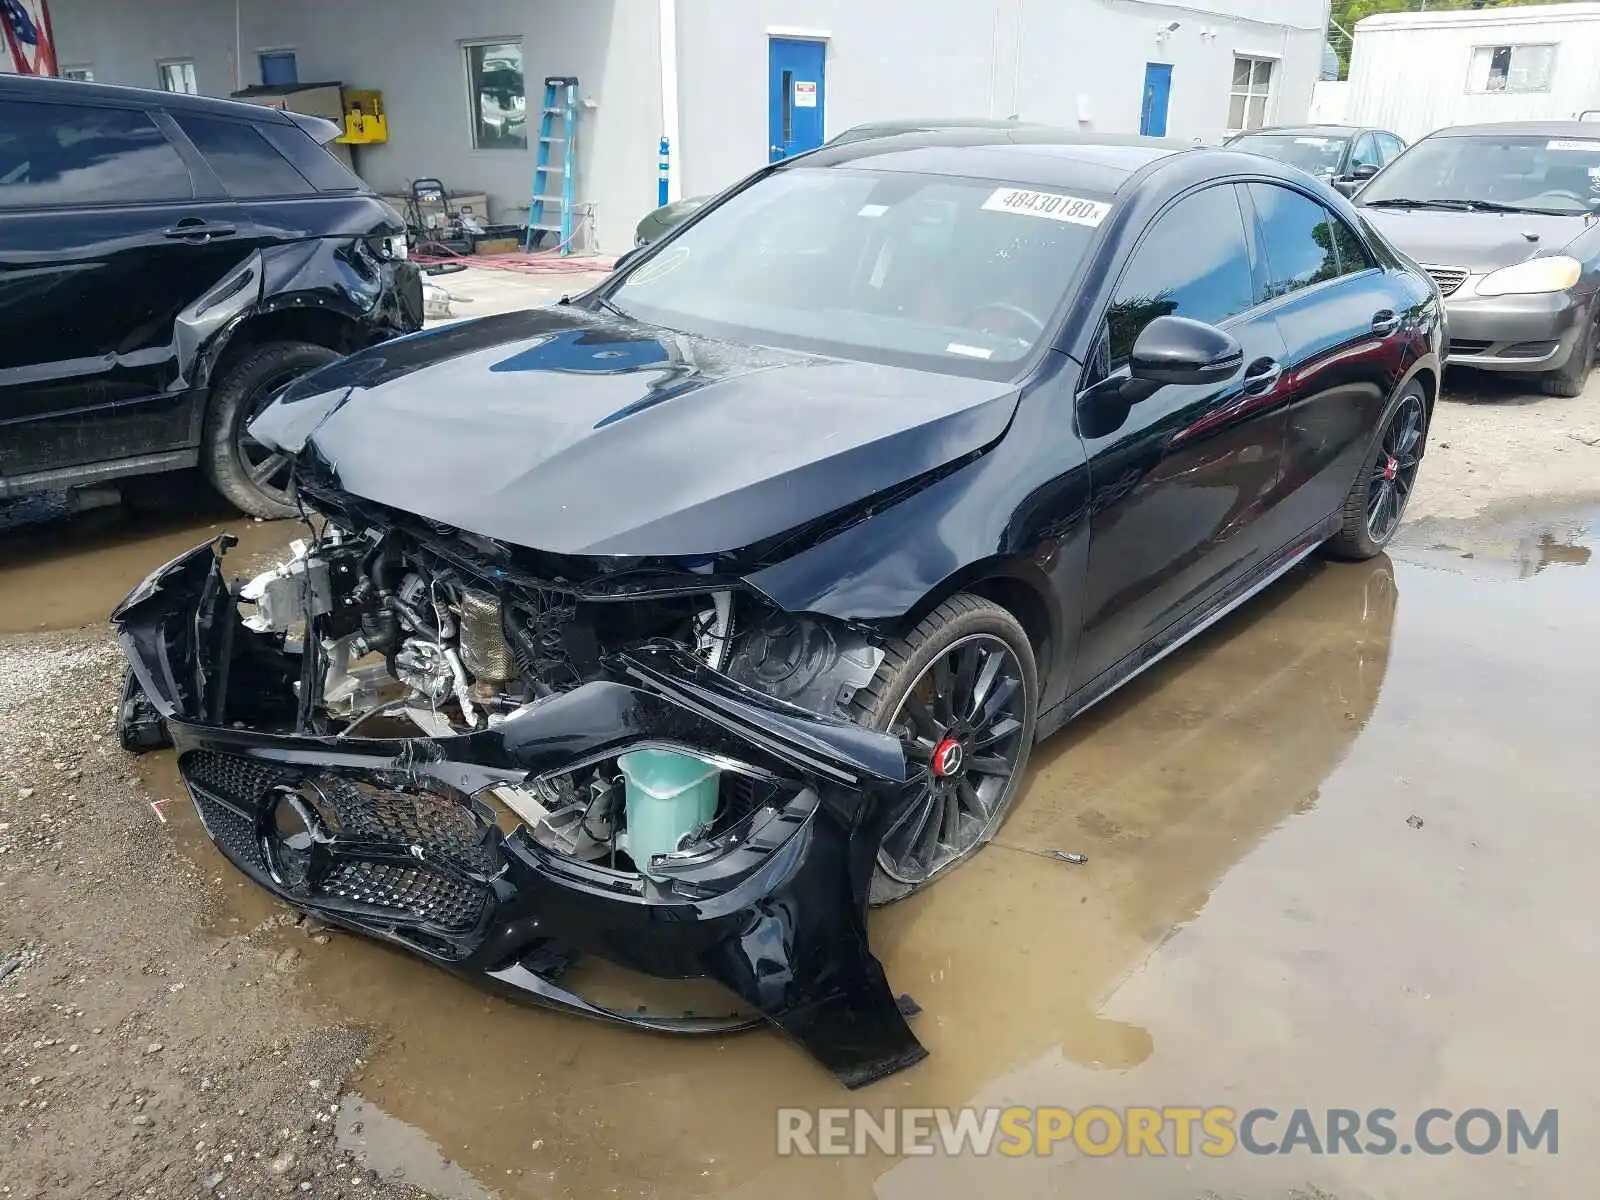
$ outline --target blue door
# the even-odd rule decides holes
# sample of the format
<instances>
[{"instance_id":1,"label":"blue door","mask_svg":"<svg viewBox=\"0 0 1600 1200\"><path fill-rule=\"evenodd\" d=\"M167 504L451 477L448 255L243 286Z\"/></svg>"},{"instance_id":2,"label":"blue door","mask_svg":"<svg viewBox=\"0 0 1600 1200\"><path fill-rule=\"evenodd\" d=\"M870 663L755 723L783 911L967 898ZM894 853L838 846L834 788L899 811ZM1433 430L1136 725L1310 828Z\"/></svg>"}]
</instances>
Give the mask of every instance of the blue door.
<instances>
[{"instance_id":1,"label":"blue door","mask_svg":"<svg viewBox=\"0 0 1600 1200\"><path fill-rule=\"evenodd\" d=\"M1172 65L1163 63L1147 63L1145 74L1140 126L1140 133L1145 136L1160 137L1166 136L1171 85Z\"/></svg>"},{"instance_id":2,"label":"blue door","mask_svg":"<svg viewBox=\"0 0 1600 1200\"><path fill-rule=\"evenodd\" d=\"M825 66L825 42L784 38L771 38L769 42L769 160L774 161L820 146L824 140Z\"/></svg>"}]
</instances>

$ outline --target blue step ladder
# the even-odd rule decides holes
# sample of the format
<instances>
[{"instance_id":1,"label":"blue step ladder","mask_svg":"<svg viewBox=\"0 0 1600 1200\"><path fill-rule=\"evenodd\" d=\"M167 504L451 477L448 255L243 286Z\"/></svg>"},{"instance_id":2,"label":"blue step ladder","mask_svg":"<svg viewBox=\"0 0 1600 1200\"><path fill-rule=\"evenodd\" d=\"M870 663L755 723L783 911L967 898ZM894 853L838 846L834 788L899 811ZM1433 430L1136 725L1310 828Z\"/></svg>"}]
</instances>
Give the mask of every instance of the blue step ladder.
<instances>
[{"instance_id":1,"label":"blue step ladder","mask_svg":"<svg viewBox=\"0 0 1600 1200\"><path fill-rule=\"evenodd\" d=\"M542 232L555 232L559 239L557 250L562 257L571 253L574 230L574 143L577 127L578 98L576 77L546 77L524 249L532 252ZM555 220L547 217L547 204L559 206ZM560 176L560 192L552 192L552 176ZM559 149L559 165L553 163Z\"/></svg>"}]
</instances>

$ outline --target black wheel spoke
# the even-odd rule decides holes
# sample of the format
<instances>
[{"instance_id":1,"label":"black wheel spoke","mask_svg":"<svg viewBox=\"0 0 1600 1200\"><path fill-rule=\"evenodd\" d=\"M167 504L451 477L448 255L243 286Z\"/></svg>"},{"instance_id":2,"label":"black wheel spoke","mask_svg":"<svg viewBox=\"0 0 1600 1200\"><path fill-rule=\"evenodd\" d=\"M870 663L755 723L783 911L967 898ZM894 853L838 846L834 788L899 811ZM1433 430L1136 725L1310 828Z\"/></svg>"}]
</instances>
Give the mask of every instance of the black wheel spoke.
<instances>
[{"instance_id":1,"label":"black wheel spoke","mask_svg":"<svg viewBox=\"0 0 1600 1200\"><path fill-rule=\"evenodd\" d=\"M1020 678L1015 676L1008 676L995 685L976 723L981 729L991 725L995 720L1007 707L1022 685Z\"/></svg>"},{"instance_id":2,"label":"black wheel spoke","mask_svg":"<svg viewBox=\"0 0 1600 1200\"><path fill-rule=\"evenodd\" d=\"M961 845L961 806L958 800L956 789L952 787L942 790L943 820L940 839L946 846L955 847Z\"/></svg>"},{"instance_id":3,"label":"black wheel spoke","mask_svg":"<svg viewBox=\"0 0 1600 1200\"><path fill-rule=\"evenodd\" d=\"M973 758L968 761L968 770L974 774L996 776L1005 776L1011 774L1012 764L1006 758L998 755L987 755Z\"/></svg>"},{"instance_id":4,"label":"black wheel spoke","mask_svg":"<svg viewBox=\"0 0 1600 1200\"><path fill-rule=\"evenodd\" d=\"M943 728L923 700L913 695L908 695L904 703L904 713L912 719L916 728L930 740L936 740L941 734Z\"/></svg>"},{"instance_id":5,"label":"black wheel spoke","mask_svg":"<svg viewBox=\"0 0 1600 1200\"><path fill-rule=\"evenodd\" d=\"M1005 661L1005 655L998 651L988 650L982 653L982 661L973 690L972 703L969 716L976 719L987 706L991 694Z\"/></svg>"},{"instance_id":6,"label":"black wheel spoke","mask_svg":"<svg viewBox=\"0 0 1600 1200\"><path fill-rule=\"evenodd\" d=\"M957 793L962 803L967 811L980 819L986 819L988 815L986 808L977 790L968 779L962 779L957 786Z\"/></svg>"},{"instance_id":7,"label":"black wheel spoke","mask_svg":"<svg viewBox=\"0 0 1600 1200\"><path fill-rule=\"evenodd\" d=\"M1002 717L986 727L979 735L974 737L969 748L973 750L985 749L1020 732L1022 725L1020 720L1010 716Z\"/></svg>"},{"instance_id":8,"label":"black wheel spoke","mask_svg":"<svg viewBox=\"0 0 1600 1200\"><path fill-rule=\"evenodd\" d=\"M252 483L259 486L266 483L286 467L289 461L287 455L279 453L273 453L264 458L260 463L252 465L249 470L249 478Z\"/></svg>"},{"instance_id":9,"label":"black wheel spoke","mask_svg":"<svg viewBox=\"0 0 1600 1200\"><path fill-rule=\"evenodd\" d=\"M884 843L896 842L908 849L914 844L933 806L934 797L931 788L919 794L894 817L884 835ZM901 834L909 835L902 838Z\"/></svg>"},{"instance_id":10,"label":"black wheel spoke","mask_svg":"<svg viewBox=\"0 0 1600 1200\"><path fill-rule=\"evenodd\" d=\"M933 712L944 728L954 721L952 690L954 682L950 657L947 653L934 661L932 668L932 681L934 689Z\"/></svg>"},{"instance_id":11,"label":"black wheel spoke","mask_svg":"<svg viewBox=\"0 0 1600 1200\"><path fill-rule=\"evenodd\" d=\"M951 697L952 716L969 717L975 709L973 701L973 691L979 668L981 652L977 644L960 647L957 653Z\"/></svg>"}]
</instances>

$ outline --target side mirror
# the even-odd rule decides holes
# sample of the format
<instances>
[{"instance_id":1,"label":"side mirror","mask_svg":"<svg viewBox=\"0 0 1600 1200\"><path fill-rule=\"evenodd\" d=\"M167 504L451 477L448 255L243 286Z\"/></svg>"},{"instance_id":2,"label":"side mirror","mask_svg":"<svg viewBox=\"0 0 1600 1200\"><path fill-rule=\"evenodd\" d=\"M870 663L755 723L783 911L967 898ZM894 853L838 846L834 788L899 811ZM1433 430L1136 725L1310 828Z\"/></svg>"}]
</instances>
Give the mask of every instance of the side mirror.
<instances>
[{"instance_id":1,"label":"side mirror","mask_svg":"<svg viewBox=\"0 0 1600 1200\"><path fill-rule=\"evenodd\" d=\"M1219 383L1231 378L1243 366L1243 350L1237 340L1221 329L1192 319L1169 315L1156 318L1139 334L1130 357L1131 378L1155 385L1199 385Z\"/></svg>"},{"instance_id":2,"label":"side mirror","mask_svg":"<svg viewBox=\"0 0 1600 1200\"><path fill-rule=\"evenodd\" d=\"M1351 170L1349 178L1359 182L1363 182L1371 179L1379 173L1380 168L1377 164L1366 163L1357 165Z\"/></svg>"},{"instance_id":3,"label":"side mirror","mask_svg":"<svg viewBox=\"0 0 1600 1200\"><path fill-rule=\"evenodd\" d=\"M1336 177L1330 181L1333 188L1341 194L1347 197L1353 197L1362 185L1360 181L1351 176Z\"/></svg>"}]
</instances>

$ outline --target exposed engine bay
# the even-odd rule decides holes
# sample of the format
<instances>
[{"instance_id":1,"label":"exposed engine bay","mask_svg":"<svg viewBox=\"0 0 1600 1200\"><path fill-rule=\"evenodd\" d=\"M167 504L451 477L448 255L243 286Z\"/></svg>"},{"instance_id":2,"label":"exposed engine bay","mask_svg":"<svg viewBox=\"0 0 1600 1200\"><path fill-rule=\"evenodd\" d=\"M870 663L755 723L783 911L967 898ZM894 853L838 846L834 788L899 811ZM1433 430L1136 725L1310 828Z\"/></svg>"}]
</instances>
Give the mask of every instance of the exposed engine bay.
<instances>
[{"instance_id":1,"label":"exposed engine bay","mask_svg":"<svg viewBox=\"0 0 1600 1200\"><path fill-rule=\"evenodd\" d=\"M399 530L371 528L355 535L329 522L314 541L295 541L290 559L238 588L246 628L300 648L301 676L296 686L298 731L338 737L369 736L380 726L436 738L492 729L516 714L606 675L602 663L615 652L654 645L677 647L740 684L819 716L847 719L852 696L872 679L884 653L863 632L824 618L785 614L746 590L728 587L697 594L679 589L645 599L614 597L578 587L510 581L504 572L476 572ZM621 755L528 786L504 785L494 793L547 848L587 861L652 873L651 857L694 859L719 835L773 797L762 775L708 755L699 759L711 778L696 785L694 803L666 799L650 779L692 765L654 760L631 775ZM692 758L678 751L646 752Z\"/></svg>"}]
</instances>

